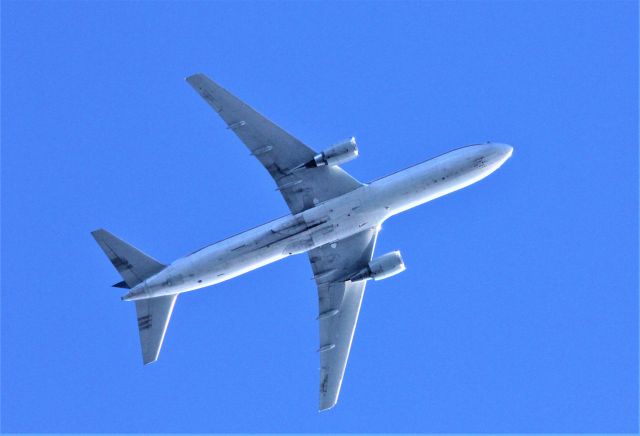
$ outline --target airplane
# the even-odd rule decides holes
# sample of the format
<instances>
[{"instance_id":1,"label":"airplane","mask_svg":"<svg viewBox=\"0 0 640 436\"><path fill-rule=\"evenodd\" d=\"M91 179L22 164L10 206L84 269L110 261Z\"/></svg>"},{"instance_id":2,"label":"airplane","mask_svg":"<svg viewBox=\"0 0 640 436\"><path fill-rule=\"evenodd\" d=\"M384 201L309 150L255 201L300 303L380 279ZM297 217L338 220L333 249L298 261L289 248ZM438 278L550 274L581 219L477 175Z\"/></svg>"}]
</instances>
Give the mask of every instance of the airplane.
<instances>
[{"instance_id":1,"label":"airplane","mask_svg":"<svg viewBox=\"0 0 640 436\"><path fill-rule=\"evenodd\" d=\"M285 216L205 247L167 265L160 263L102 228L91 233L123 279L113 287L130 289L121 299L135 302L144 365L155 362L158 358L168 324L178 295L220 283L292 255L307 253L317 287L318 305L320 375L319 394L319 411L333 408L338 399L367 281L387 279L405 270L405 263L398 250L373 258L377 236L383 222L392 216L477 182L497 170L512 154L513 146L490 142L462 147L368 183L361 183L338 166L358 157L358 147L353 137L317 152L272 122L203 74L195 74L185 79L223 120L272 176L291 213Z\"/></svg>"}]
</instances>

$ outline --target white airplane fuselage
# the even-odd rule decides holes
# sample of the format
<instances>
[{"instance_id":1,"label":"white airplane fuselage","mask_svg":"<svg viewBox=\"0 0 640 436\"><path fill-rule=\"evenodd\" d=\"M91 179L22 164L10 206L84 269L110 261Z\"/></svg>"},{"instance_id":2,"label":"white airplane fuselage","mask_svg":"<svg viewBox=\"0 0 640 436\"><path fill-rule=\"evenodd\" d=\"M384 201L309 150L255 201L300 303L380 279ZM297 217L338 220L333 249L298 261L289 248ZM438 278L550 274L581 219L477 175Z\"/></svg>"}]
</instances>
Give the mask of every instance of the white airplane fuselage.
<instances>
[{"instance_id":1,"label":"white airplane fuselage","mask_svg":"<svg viewBox=\"0 0 640 436\"><path fill-rule=\"evenodd\" d=\"M319 204L298 214L285 216L213 244L175 261L158 273L148 278L133 288L123 299L135 300L181 293L216 284L292 255L302 253L327 244L340 244L340 241L364 230L379 226L389 217L474 183L494 172L511 156L512 147L503 144L487 143L457 149L365 185L348 193Z\"/></svg>"}]
</instances>

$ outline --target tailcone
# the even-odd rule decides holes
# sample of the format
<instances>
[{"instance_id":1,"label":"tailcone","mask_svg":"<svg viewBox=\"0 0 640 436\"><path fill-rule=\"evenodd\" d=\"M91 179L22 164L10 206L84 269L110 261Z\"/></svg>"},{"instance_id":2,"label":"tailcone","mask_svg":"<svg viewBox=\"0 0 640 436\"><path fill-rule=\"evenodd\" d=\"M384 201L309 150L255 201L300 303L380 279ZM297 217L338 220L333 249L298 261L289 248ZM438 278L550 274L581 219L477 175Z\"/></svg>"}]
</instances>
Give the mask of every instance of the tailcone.
<instances>
[{"instance_id":1,"label":"tailcone","mask_svg":"<svg viewBox=\"0 0 640 436\"><path fill-rule=\"evenodd\" d=\"M148 294L145 292L144 288L135 288L129 292L121 297L122 302L123 301L132 301L139 300L147 298L149 298Z\"/></svg>"}]
</instances>

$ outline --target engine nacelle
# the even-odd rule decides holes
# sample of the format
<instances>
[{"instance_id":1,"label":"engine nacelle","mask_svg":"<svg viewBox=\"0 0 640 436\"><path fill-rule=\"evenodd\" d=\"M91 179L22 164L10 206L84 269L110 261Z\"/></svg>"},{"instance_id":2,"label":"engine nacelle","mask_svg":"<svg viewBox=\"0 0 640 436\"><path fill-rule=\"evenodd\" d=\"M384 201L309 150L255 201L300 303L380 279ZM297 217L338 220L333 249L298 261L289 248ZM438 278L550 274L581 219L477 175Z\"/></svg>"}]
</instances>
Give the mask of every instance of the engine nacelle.
<instances>
[{"instance_id":1,"label":"engine nacelle","mask_svg":"<svg viewBox=\"0 0 640 436\"><path fill-rule=\"evenodd\" d=\"M358 156L358 150L355 138L351 138L340 142L326 149L315 156L313 160L306 164L305 166L312 168L327 165L332 166L347 162L354 159Z\"/></svg>"},{"instance_id":2,"label":"engine nacelle","mask_svg":"<svg viewBox=\"0 0 640 436\"><path fill-rule=\"evenodd\" d=\"M393 276L402 272L406 269L404 262L399 251L394 251L381 256L373 260L362 270L354 275L350 279L351 281L368 280L368 279L381 280Z\"/></svg>"}]
</instances>

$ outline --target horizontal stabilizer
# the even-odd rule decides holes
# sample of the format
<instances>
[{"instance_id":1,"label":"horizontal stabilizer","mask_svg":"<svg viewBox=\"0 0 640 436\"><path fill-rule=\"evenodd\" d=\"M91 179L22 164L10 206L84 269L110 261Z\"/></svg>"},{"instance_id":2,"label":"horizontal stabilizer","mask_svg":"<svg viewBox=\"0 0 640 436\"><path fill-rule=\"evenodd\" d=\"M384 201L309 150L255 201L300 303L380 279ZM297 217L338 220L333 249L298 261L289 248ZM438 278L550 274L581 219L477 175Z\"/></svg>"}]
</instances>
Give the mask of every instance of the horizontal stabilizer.
<instances>
[{"instance_id":1,"label":"horizontal stabilizer","mask_svg":"<svg viewBox=\"0 0 640 436\"><path fill-rule=\"evenodd\" d=\"M132 288L136 285L165 268L166 266L127 243L123 241L104 229L100 229L92 232L93 236L118 272L119 272L128 288ZM122 287L119 282L115 287Z\"/></svg>"},{"instance_id":2,"label":"horizontal stabilizer","mask_svg":"<svg viewBox=\"0 0 640 436\"><path fill-rule=\"evenodd\" d=\"M113 285L112 286L112 287L128 289L130 289L129 285L124 281L121 281Z\"/></svg>"},{"instance_id":3,"label":"horizontal stabilizer","mask_svg":"<svg viewBox=\"0 0 640 436\"><path fill-rule=\"evenodd\" d=\"M178 295L170 295L136 301L136 308L138 325L143 358L144 365L157 361L168 324Z\"/></svg>"}]
</instances>

